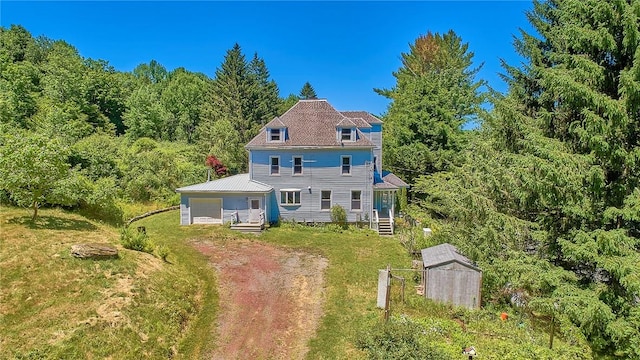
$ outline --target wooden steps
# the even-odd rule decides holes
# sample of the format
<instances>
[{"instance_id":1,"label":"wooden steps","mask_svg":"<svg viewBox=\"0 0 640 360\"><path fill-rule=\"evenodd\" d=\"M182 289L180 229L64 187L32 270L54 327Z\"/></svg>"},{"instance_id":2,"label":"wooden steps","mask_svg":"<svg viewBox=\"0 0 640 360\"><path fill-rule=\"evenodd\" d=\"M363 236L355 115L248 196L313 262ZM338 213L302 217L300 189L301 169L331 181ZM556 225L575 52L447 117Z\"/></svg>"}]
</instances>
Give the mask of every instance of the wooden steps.
<instances>
[{"instance_id":1,"label":"wooden steps","mask_svg":"<svg viewBox=\"0 0 640 360\"><path fill-rule=\"evenodd\" d=\"M231 225L231 229L239 231L245 233L261 233L264 229L264 225L259 223L237 223Z\"/></svg>"},{"instance_id":2,"label":"wooden steps","mask_svg":"<svg viewBox=\"0 0 640 360\"><path fill-rule=\"evenodd\" d=\"M388 218L380 218L378 224L378 231L379 235L393 235L393 230L390 219Z\"/></svg>"}]
</instances>

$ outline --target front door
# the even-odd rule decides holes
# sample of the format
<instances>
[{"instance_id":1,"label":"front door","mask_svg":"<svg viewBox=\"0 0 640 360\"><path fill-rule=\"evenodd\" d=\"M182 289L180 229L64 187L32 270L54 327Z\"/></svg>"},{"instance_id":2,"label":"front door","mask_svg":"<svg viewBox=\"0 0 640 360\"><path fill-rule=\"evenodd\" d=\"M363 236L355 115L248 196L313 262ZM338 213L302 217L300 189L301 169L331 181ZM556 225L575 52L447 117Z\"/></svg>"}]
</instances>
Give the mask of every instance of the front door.
<instances>
[{"instance_id":1,"label":"front door","mask_svg":"<svg viewBox=\"0 0 640 360\"><path fill-rule=\"evenodd\" d=\"M260 218L260 214L262 210L261 203L261 199L259 198L249 198L249 222L252 223L259 223L261 219Z\"/></svg>"},{"instance_id":2,"label":"front door","mask_svg":"<svg viewBox=\"0 0 640 360\"><path fill-rule=\"evenodd\" d=\"M383 218L388 218L389 216L389 206L390 208L389 199L389 193L385 191L381 193L381 206L380 217Z\"/></svg>"}]
</instances>

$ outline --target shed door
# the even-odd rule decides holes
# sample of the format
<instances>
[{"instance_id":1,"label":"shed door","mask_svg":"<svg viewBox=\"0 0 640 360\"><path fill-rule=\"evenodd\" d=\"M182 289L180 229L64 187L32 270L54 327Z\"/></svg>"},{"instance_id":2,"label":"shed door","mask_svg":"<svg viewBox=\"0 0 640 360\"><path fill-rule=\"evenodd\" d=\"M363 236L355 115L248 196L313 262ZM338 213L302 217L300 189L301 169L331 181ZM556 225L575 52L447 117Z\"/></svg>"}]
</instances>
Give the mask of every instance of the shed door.
<instances>
[{"instance_id":1,"label":"shed door","mask_svg":"<svg viewBox=\"0 0 640 360\"><path fill-rule=\"evenodd\" d=\"M478 306L480 302L478 298L479 290L479 275L476 271L448 268L450 269L440 268L428 269L428 277L425 292L425 296L434 300L451 303L457 306L465 306L469 308L474 308Z\"/></svg>"},{"instance_id":2,"label":"shed door","mask_svg":"<svg viewBox=\"0 0 640 360\"><path fill-rule=\"evenodd\" d=\"M190 204L191 224L222 224L222 199L218 198L206 198L202 199L196 198L190 198Z\"/></svg>"}]
</instances>

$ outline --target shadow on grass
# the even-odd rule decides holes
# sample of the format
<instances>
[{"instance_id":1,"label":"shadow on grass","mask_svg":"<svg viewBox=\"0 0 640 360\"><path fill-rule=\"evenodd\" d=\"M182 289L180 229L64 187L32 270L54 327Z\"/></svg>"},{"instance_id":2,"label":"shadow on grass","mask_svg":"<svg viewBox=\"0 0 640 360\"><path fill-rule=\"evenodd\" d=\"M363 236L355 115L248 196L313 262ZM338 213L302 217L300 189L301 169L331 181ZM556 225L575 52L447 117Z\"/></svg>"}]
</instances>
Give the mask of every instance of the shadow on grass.
<instances>
[{"instance_id":1,"label":"shadow on grass","mask_svg":"<svg viewBox=\"0 0 640 360\"><path fill-rule=\"evenodd\" d=\"M79 231L90 231L97 230L97 227L89 222L84 220L78 220L48 216L39 216L35 221L29 216L24 216L20 217L15 217L8 220L9 223L23 225L31 229L65 230L66 231L72 230Z\"/></svg>"}]
</instances>

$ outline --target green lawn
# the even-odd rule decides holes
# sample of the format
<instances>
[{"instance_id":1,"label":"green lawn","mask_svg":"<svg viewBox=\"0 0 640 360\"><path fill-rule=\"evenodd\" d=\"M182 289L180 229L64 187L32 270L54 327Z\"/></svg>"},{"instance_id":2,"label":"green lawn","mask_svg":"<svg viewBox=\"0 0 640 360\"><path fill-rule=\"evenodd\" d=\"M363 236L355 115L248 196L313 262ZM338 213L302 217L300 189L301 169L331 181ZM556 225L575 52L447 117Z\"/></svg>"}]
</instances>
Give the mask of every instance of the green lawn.
<instances>
[{"instance_id":1,"label":"green lawn","mask_svg":"<svg viewBox=\"0 0 640 360\"><path fill-rule=\"evenodd\" d=\"M118 229L60 210L42 210L40 219L35 223L29 221L30 211L12 208L0 208L0 269L0 353L8 358L35 359L43 358L96 359L110 356L114 359L130 359L203 358L214 342L217 299L214 273L204 257L189 245L191 239L206 238L214 241L245 237L321 255L330 260L325 275L324 314L315 338L310 341L309 359L366 359L366 354L355 347L356 338L382 325L383 311L376 307L377 272L389 264L394 268L409 268L411 260L395 237L380 237L369 230L355 230L342 233L288 224L270 229L259 236L238 234L224 227L198 226L180 226L178 211L159 214L132 224L145 227L154 244L168 246L170 250L167 263L151 255L120 248L120 259L98 261L74 259L69 252L71 245L82 242L105 242L119 245ZM484 359L518 359L589 358L583 341L556 337L553 350L548 349L548 323L512 318L506 322L499 321L498 310L467 311L431 303L415 294L411 273L407 272L406 304L400 301L398 287L394 287L392 314L394 320L411 318L425 328L422 340L435 345L453 358L459 358L461 346L476 345Z\"/></svg>"},{"instance_id":2,"label":"green lawn","mask_svg":"<svg viewBox=\"0 0 640 360\"><path fill-rule=\"evenodd\" d=\"M168 264L152 255L119 248L119 259L97 261L76 259L69 254L72 244L87 242L119 244L119 230L64 211L43 209L39 218L35 223L30 220L30 211L3 207L0 211L0 285L0 358L37 359L100 359L110 357L114 359L165 359L177 355L189 360L198 356L212 340L212 327L216 304L215 279L204 258L191 249L182 239L210 234L210 229L173 226L164 236L154 236L153 241L169 244L171 251ZM206 308L214 311L202 311Z\"/></svg>"}]
</instances>

